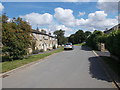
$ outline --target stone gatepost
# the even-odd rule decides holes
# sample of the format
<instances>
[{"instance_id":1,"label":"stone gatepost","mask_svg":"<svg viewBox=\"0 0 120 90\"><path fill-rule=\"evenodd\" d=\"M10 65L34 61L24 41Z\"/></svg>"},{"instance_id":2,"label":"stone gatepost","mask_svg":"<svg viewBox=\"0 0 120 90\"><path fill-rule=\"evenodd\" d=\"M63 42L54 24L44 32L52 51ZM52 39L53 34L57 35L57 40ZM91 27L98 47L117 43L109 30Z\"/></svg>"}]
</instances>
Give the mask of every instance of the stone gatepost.
<instances>
[{"instance_id":1,"label":"stone gatepost","mask_svg":"<svg viewBox=\"0 0 120 90\"><path fill-rule=\"evenodd\" d=\"M105 50L105 44L104 43L100 43L99 45L98 43L98 50L102 51L103 53Z\"/></svg>"}]
</instances>

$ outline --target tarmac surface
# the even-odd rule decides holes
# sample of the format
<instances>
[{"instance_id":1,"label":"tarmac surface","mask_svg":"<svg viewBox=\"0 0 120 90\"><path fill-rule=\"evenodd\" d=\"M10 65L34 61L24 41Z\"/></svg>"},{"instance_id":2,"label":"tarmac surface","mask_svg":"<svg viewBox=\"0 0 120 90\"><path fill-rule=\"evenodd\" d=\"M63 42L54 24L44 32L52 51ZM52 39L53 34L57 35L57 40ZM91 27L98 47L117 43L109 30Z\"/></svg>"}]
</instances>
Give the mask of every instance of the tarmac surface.
<instances>
[{"instance_id":1,"label":"tarmac surface","mask_svg":"<svg viewBox=\"0 0 120 90\"><path fill-rule=\"evenodd\" d=\"M3 85L2 83L3 88L115 88L110 78L109 79L103 68L103 65L100 64L100 61L98 57L96 57L92 51L86 47L82 46L74 46L74 50L66 50L52 55L42 61L38 62L39 63L30 66L13 74L2 79Z\"/></svg>"}]
</instances>

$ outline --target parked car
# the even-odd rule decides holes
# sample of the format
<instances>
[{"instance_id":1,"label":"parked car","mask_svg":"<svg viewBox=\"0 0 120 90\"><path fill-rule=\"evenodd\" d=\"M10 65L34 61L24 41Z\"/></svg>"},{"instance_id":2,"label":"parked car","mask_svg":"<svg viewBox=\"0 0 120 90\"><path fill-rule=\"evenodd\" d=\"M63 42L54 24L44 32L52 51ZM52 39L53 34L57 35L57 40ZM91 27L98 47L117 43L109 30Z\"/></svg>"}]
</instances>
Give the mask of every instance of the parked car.
<instances>
[{"instance_id":1,"label":"parked car","mask_svg":"<svg viewBox=\"0 0 120 90\"><path fill-rule=\"evenodd\" d=\"M69 49L73 50L74 48L73 44L72 43L68 43L64 45L64 50Z\"/></svg>"}]
</instances>

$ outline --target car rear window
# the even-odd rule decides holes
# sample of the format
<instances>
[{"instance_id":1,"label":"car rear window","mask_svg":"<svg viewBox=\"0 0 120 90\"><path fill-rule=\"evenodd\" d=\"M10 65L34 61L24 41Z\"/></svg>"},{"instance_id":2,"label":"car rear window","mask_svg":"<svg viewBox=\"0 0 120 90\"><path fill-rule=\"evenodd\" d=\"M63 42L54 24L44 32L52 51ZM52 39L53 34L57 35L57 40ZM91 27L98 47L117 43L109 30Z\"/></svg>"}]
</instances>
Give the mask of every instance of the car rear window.
<instances>
[{"instance_id":1,"label":"car rear window","mask_svg":"<svg viewBox=\"0 0 120 90\"><path fill-rule=\"evenodd\" d=\"M68 43L65 45L72 45L72 43Z\"/></svg>"}]
</instances>

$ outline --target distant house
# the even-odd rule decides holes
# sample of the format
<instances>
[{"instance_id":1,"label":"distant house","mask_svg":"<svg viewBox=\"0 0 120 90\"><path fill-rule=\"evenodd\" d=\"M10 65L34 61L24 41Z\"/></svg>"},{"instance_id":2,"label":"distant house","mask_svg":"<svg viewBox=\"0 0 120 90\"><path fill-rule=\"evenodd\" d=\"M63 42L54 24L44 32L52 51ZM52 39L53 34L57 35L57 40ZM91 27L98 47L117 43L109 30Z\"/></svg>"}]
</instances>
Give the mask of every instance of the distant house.
<instances>
[{"instance_id":1,"label":"distant house","mask_svg":"<svg viewBox=\"0 0 120 90\"><path fill-rule=\"evenodd\" d=\"M57 39L54 37L50 35L52 34L47 34L42 32L39 30L32 30L32 33L33 39L35 42L35 48L34 46L35 50L41 50L45 51L53 49L53 47L57 48L58 44L57 43ZM32 51L33 50L29 48L29 52L31 53Z\"/></svg>"},{"instance_id":2,"label":"distant house","mask_svg":"<svg viewBox=\"0 0 120 90\"><path fill-rule=\"evenodd\" d=\"M115 30L116 30L120 29L120 24L117 25L109 29L104 31L104 33L108 34L109 33Z\"/></svg>"}]
</instances>

